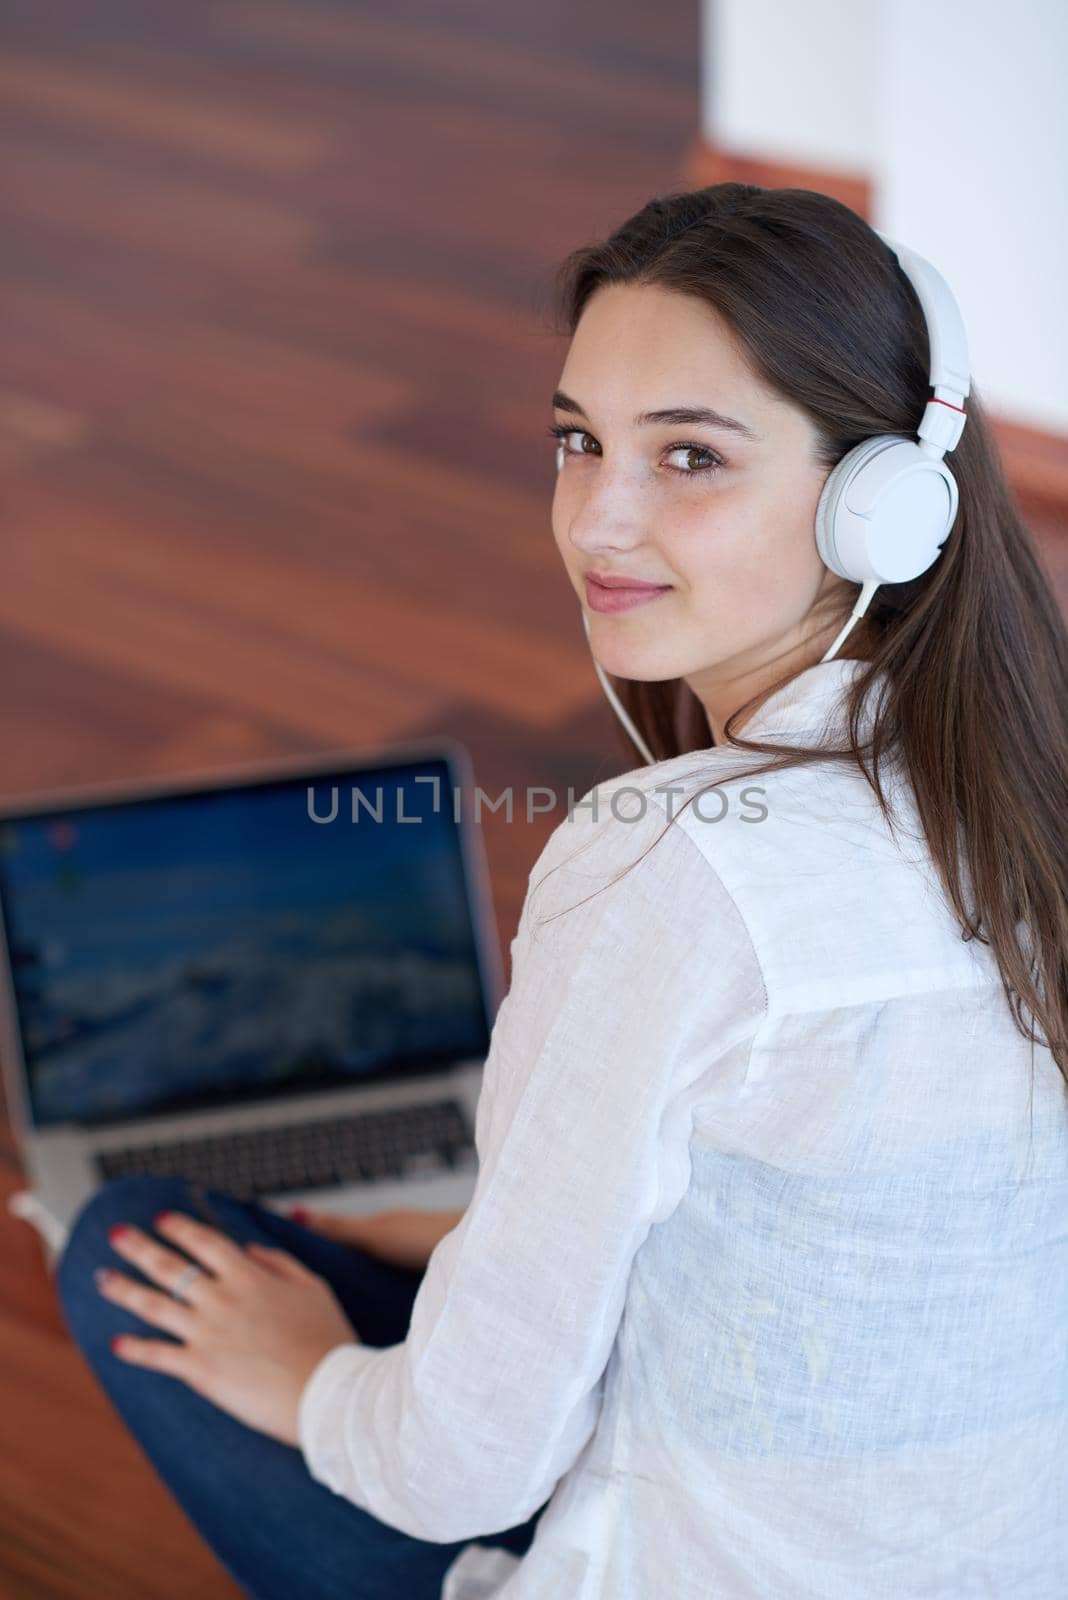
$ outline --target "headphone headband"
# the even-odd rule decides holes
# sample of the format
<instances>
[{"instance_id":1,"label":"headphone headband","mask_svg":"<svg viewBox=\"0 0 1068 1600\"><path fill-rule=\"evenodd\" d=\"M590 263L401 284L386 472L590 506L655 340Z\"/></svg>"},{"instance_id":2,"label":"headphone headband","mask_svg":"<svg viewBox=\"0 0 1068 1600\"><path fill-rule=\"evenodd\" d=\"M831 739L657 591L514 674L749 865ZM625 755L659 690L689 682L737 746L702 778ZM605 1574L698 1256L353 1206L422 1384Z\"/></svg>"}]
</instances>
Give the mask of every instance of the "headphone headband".
<instances>
[{"instance_id":1,"label":"headphone headband","mask_svg":"<svg viewBox=\"0 0 1068 1600\"><path fill-rule=\"evenodd\" d=\"M970 392L970 366L967 334L959 306L947 283L930 262L908 247L900 244L879 230L874 230L894 254L914 289L924 314L928 333L930 356L929 383L935 394L928 402L917 430L918 439L929 447L928 453L939 456L955 448L961 436L966 418L964 402Z\"/></svg>"}]
</instances>

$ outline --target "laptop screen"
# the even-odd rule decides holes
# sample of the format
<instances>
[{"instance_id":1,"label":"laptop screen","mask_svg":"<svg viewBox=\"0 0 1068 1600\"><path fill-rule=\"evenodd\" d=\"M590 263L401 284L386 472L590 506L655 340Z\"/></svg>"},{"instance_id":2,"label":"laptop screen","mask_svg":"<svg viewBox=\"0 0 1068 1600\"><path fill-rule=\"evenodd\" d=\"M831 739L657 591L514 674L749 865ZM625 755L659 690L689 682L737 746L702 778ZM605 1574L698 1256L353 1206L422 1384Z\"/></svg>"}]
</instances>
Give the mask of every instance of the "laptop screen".
<instances>
[{"instance_id":1,"label":"laptop screen","mask_svg":"<svg viewBox=\"0 0 1068 1600\"><path fill-rule=\"evenodd\" d=\"M0 899L26 1074L30 1118L34 1125L112 1122L429 1069L487 1053L490 1027L448 761L431 757L413 764L285 779L159 798L126 799L0 820Z\"/></svg>"}]
</instances>

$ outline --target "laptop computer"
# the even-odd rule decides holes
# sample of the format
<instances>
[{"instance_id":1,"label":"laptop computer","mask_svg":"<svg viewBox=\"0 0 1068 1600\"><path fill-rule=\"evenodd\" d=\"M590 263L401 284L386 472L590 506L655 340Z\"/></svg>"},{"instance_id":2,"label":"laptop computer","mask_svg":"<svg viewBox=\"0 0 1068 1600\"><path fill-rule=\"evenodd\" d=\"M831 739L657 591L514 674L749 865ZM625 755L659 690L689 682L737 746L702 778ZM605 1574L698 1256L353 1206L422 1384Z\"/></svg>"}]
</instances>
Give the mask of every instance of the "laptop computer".
<instances>
[{"instance_id":1,"label":"laptop computer","mask_svg":"<svg viewBox=\"0 0 1068 1600\"><path fill-rule=\"evenodd\" d=\"M456 741L437 741L260 766L229 775L117 785L0 804L0 998L3 1068L10 1116L53 1258L82 1204L107 1180L130 1173L176 1174L283 1211L298 1203L358 1215L397 1206L459 1210L471 1199L475 1182L474 1116L492 1024L503 994L502 961L467 750Z\"/></svg>"}]
</instances>

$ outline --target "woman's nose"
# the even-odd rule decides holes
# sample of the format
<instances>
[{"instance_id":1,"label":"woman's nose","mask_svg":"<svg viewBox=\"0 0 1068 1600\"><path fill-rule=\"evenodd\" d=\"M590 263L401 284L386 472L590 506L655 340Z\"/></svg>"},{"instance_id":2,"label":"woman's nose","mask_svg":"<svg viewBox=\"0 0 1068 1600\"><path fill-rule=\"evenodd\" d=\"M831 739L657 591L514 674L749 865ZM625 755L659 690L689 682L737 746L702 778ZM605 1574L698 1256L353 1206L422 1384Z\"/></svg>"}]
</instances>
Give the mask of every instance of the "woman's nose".
<instances>
[{"instance_id":1,"label":"woman's nose","mask_svg":"<svg viewBox=\"0 0 1068 1600\"><path fill-rule=\"evenodd\" d=\"M589 554L602 550L630 549L647 541L648 531L640 494L633 480L624 474L599 470L595 478L585 482L576 490L574 499L565 502L563 507L569 540L575 548Z\"/></svg>"},{"instance_id":2,"label":"woman's nose","mask_svg":"<svg viewBox=\"0 0 1068 1600\"><path fill-rule=\"evenodd\" d=\"M568 522L568 537L574 548L590 556L603 551L630 550L646 542L647 537L641 522L632 514L613 511L602 504L593 508L585 507Z\"/></svg>"}]
</instances>

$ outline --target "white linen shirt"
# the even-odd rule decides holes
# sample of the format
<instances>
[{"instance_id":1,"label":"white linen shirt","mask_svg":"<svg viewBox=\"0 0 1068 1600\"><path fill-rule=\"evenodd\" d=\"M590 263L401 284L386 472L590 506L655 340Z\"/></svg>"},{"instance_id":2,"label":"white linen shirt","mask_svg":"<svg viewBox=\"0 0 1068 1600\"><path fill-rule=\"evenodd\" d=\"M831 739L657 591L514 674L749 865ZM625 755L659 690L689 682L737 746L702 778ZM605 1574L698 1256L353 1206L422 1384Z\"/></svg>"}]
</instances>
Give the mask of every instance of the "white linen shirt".
<instances>
[{"instance_id":1,"label":"white linen shirt","mask_svg":"<svg viewBox=\"0 0 1068 1600\"><path fill-rule=\"evenodd\" d=\"M934 873L908 785L894 767L895 837L861 773L842 764L759 775L681 806L693 791L759 759L716 746L598 784L558 825L535 864L512 952L512 984L495 1021L476 1118L477 1187L463 1219L433 1251L404 1342L382 1349L342 1343L321 1358L300 1396L300 1446L312 1477L389 1524L430 1542L468 1541L519 1524L550 1500L524 1557L469 1543L446 1575L443 1600L949 1600L1055 1600L1068 1590L1068 1094L1050 1051L1016 1031L988 946L963 939ZM801 743L842 727L840 698L860 664L836 659L812 666L766 702L742 732Z\"/></svg>"}]
</instances>

